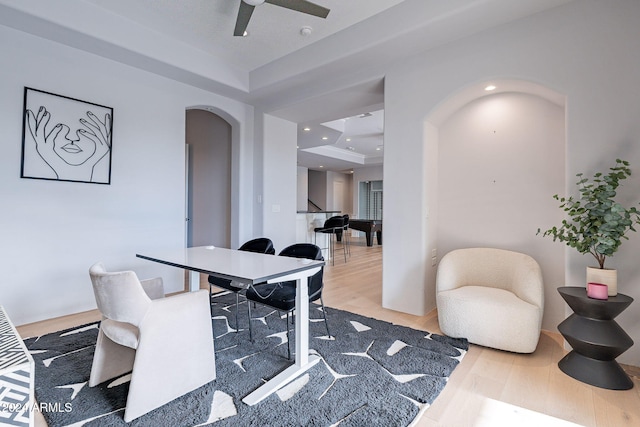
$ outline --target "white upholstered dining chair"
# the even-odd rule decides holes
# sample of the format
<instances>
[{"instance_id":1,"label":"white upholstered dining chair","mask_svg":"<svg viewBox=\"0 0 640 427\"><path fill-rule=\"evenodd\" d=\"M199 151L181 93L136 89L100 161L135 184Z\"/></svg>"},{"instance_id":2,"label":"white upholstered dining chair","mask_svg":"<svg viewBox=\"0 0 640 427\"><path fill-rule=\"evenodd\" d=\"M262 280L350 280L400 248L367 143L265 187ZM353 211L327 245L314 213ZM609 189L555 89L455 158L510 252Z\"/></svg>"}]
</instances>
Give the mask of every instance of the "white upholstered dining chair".
<instances>
[{"instance_id":1,"label":"white upholstered dining chair","mask_svg":"<svg viewBox=\"0 0 640 427\"><path fill-rule=\"evenodd\" d=\"M162 279L158 278L140 281L133 271L107 272L102 263L95 263L89 271L97 304L103 317L100 327L90 376L89 387L131 372L131 378L124 419L128 422L181 396L215 379L214 349L208 291L203 290L165 298Z\"/></svg>"},{"instance_id":2,"label":"white upholstered dining chair","mask_svg":"<svg viewBox=\"0 0 640 427\"><path fill-rule=\"evenodd\" d=\"M540 335L544 303L544 289L541 271L537 262L526 254L494 248L468 248L451 251L442 258L437 269L436 294L439 325L443 333L451 337L466 338L472 343L488 347L519 353L530 353L535 351Z\"/></svg>"}]
</instances>

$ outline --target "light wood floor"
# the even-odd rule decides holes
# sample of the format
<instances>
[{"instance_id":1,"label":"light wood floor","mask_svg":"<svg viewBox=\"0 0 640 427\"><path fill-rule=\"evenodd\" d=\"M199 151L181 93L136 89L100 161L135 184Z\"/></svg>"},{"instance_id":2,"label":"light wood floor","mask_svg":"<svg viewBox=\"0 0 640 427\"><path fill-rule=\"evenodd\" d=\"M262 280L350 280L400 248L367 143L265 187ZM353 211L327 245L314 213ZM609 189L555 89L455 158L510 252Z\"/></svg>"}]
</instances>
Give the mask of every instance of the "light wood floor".
<instances>
[{"instance_id":1,"label":"light wood floor","mask_svg":"<svg viewBox=\"0 0 640 427\"><path fill-rule=\"evenodd\" d=\"M532 355L519 355L472 345L461 363L454 372L447 386L431 407L427 408L416 424L420 427L443 426L449 427L468 426L480 427L491 426L570 426L574 425L604 427L640 426L640 380L633 376L635 387L628 391L610 391L586 385L567 376L558 369L557 363L566 352L563 347L562 337L556 333L543 332L537 349ZM440 333L435 310L425 316L414 316L382 308L381 261L381 246L366 247L363 240L352 240L351 255L345 265L340 253L332 267L330 262L325 269L324 301L326 305L418 329ZM40 335L99 319L98 313L93 311L17 327L23 337ZM36 427L47 427L40 415L36 421Z\"/></svg>"}]
</instances>

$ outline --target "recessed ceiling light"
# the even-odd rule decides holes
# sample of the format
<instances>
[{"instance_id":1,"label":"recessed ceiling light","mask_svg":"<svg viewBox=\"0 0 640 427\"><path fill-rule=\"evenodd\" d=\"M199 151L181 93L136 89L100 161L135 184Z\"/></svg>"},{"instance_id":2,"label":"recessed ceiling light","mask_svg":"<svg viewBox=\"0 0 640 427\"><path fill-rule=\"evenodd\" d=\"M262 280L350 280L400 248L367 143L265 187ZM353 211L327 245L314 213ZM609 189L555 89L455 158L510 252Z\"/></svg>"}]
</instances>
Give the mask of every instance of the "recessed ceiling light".
<instances>
[{"instance_id":1,"label":"recessed ceiling light","mask_svg":"<svg viewBox=\"0 0 640 427\"><path fill-rule=\"evenodd\" d=\"M328 137L324 136L326 137L322 137L322 140L328 140Z\"/></svg>"},{"instance_id":2,"label":"recessed ceiling light","mask_svg":"<svg viewBox=\"0 0 640 427\"><path fill-rule=\"evenodd\" d=\"M308 131L312 130L308 127L305 127L303 130L308 132Z\"/></svg>"},{"instance_id":3,"label":"recessed ceiling light","mask_svg":"<svg viewBox=\"0 0 640 427\"><path fill-rule=\"evenodd\" d=\"M350 146L346 147L346 148L351 151L355 151L355 148L351 146Z\"/></svg>"},{"instance_id":4,"label":"recessed ceiling light","mask_svg":"<svg viewBox=\"0 0 640 427\"><path fill-rule=\"evenodd\" d=\"M242 37L246 37L249 36L249 32L245 30L243 33Z\"/></svg>"},{"instance_id":5,"label":"recessed ceiling light","mask_svg":"<svg viewBox=\"0 0 640 427\"><path fill-rule=\"evenodd\" d=\"M349 142L351 141L351 138L346 138L346 141Z\"/></svg>"},{"instance_id":6,"label":"recessed ceiling light","mask_svg":"<svg viewBox=\"0 0 640 427\"><path fill-rule=\"evenodd\" d=\"M312 32L312 28L309 26L303 26L300 31L300 35L305 36L309 36Z\"/></svg>"},{"instance_id":7,"label":"recessed ceiling light","mask_svg":"<svg viewBox=\"0 0 640 427\"><path fill-rule=\"evenodd\" d=\"M324 168L324 166L322 165L318 166L321 168Z\"/></svg>"},{"instance_id":8,"label":"recessed ceiling light","mask_svg":"<svg viewBox=\"0 0 640 427\"><path fill-rule=\"evenodd\" d=\"M494 85L490 85L486 86L484 90L487 91L492 91L496 89L496 86Z\"/></svg>"}]
</instances>

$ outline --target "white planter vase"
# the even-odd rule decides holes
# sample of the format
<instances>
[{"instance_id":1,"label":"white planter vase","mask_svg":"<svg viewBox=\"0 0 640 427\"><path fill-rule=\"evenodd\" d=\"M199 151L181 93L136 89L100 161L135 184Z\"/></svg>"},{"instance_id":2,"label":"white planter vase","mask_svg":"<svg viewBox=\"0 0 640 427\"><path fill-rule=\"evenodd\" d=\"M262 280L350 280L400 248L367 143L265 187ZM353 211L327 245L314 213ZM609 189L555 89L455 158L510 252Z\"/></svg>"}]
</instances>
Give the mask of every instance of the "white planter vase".
<instances>
[{"instance_id":1,"label":"white planter vase","mask_svg":"<svg viewBox=\"0 0 640 427\"><path fill-rule=\"evenodd\" d=\"M613 269L603 269L591 267L587 267L586 277L587 279L587 283L593 282L596 283L606 284L608 288L608 296L617 296L617 270Z\"/></svg>"}]
</instances>

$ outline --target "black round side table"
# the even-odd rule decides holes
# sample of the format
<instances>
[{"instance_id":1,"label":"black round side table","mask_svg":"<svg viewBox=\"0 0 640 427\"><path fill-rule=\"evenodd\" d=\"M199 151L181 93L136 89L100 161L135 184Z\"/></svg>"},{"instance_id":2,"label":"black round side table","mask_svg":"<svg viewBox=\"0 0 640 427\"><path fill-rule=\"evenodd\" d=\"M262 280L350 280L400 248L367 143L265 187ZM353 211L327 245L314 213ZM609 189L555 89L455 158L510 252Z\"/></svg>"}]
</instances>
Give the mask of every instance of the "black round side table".
<instances>
[{"instance_id":1,"label":"black round side table","mask_svg":"<svg viewBox=\"0 0 640 427\"><path fill-rule=\"evenodd\" d=\"M616 361L617 357L631 347L634 343L630 336L613 320L633 302L633 298L622 294L603 300L588 298L584 287L559 287L558 291L574 313L557 326L560 332L573 349L558 364L559 368L568 375L578 380L597 387L615 390L625 390L633 388L633 382Z\"/></svg>"}]
</instances>

